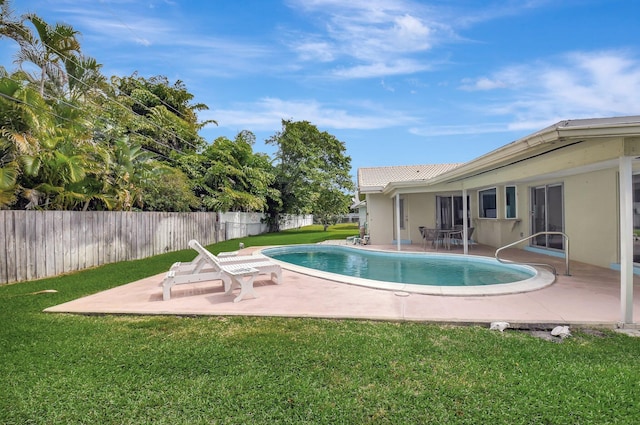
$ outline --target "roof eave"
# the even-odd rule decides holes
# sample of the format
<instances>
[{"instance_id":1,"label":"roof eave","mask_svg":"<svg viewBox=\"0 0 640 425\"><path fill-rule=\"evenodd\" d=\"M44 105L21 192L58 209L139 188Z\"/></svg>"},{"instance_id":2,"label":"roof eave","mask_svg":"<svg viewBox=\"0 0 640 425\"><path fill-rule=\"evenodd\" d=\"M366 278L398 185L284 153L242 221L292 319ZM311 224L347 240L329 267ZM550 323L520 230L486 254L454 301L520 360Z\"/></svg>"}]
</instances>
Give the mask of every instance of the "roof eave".
<instances>
[{"instance_id":1,"label":"roof eave","mask_svg":"<svg viewBox=\"0 0 640 425\"><path fill-rule=\"evenodd\" d=\"M384 186L366 186L364 187L359 187L358 189L359 193L365 194L370 193L382 193L384 189Z\"/></svg>"},{"instance_id":2,"label":"roof eave","mask_svg":"<svg viewBox=\"0 0 640 425\"><path fill-rule=\"evenodd\" d=\"M552 126L513 142L466 163L455 169L432 178L431 184L441 183L448 180L459 179L466 175L473 174L481 170L490 168L515 158L527 151L536 152L535 148L541 148L545 145L549 145L555 142L569 142L585 138L611 137L635 136L640 135L640 125L637 123L605 125L592 125L563 127L559 124Z\"/></svg>"},{"instance_id":3,"label":"roof eave","mask_svg":"<svg viewBox=\"0 0 640 425\"><path fill-rule=\"evenodd\" d=\"M383 188L382 193L388 194L400 189L405 189L415 187L426 187L430 186L430 182L436 177L429 179L417 180L413 181L395 182L391 182Z\"/></svg>"}]
</instances>

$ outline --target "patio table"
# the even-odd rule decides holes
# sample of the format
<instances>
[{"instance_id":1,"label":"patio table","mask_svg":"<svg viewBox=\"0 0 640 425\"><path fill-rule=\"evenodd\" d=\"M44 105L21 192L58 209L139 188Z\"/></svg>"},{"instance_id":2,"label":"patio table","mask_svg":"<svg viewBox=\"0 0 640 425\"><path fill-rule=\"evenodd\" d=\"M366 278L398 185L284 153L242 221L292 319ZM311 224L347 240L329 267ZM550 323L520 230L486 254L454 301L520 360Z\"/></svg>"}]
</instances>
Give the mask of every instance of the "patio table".
<instances>
[{"instance_id":1,"label":"patio table","mask_svg":"<svg viewBox=\"0 0 640 425\"><path fill-rule=\"evenodd\" d=\"M437 229L438 235L436 241L436 250L437 248L437 241L441 239L442 239L444 248L445 246L449 251L451 248L451 236L457 233L458 233L462 232L458 229Z\"/></svg>"}]
</instances>

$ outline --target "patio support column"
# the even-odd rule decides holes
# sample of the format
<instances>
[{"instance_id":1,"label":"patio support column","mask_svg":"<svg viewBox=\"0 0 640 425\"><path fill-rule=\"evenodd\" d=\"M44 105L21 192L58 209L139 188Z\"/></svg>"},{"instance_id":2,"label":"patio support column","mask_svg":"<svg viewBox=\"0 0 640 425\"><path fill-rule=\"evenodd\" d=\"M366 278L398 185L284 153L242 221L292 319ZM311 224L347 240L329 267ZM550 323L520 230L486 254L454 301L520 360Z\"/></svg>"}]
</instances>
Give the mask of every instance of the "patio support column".
<instances>
[{"instance_id":1,"label":"patio support column","mask_svg":"<svg viewBox=\"0 0 640 425\"><path fill-rule=\"evenodd\" d=\"M467 192L466 188L463 188L462 193L463 217L463 232L462 236L463 242L463 251L464 255L468 255L468 211Z\"/></svg>"},{"instance_id":2,"label":"patio support column","mask_svg":"<svg viewBox=\"0 0 640 425\"><path fill-rule=\"evenodd\" d=\"M621 286L621 321L623 325L633 323L633 213L633 184L632 157L625 156L619 158L619 181L620 217L620 246Z\"/></svg>"},{"instance_id":3,"label":"patio support column","mask_svg":"<svg viewBox=\"0 0 640 425\"><path fill-rule=\"evenodd\" d=\"M400 213L400 193L396 194L396 201L395 206L396 212L395 217L396 215L396 238L397 250L400 251L401 249L401 236L400 232L401 228L400 221L401 220Z\"/></svg>"}]
</instances>

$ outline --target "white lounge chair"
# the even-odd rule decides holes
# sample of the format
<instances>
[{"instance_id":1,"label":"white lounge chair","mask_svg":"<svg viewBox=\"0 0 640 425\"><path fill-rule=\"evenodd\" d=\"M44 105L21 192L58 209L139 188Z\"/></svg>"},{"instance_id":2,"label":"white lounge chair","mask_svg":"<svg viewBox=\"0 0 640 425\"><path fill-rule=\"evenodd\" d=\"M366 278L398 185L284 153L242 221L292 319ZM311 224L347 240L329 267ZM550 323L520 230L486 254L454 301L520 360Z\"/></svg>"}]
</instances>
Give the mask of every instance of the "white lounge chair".
<instances>
[{"instance_id":1,"label":"white lounge chair","mask_svg":"<svg viewBox=\"0 0 640 425\"><path fill-rule=\"evenodd\" d=\"M282 281L282 274L281 267L264 256L256 256L252 255L246 256L229 255L217 257L205 248L197 240L191 240L188 245L199 253L193 261L186 263L175 263L167 274L162 283L163 291L163 300L169 300L171 296L171 288L177 284L193 283L214 280L222 280L224 286L225 294L230 294L236 287L240 287L240 293L233 301L238 302L248 295L257 296L253 290L253 283L258 274L270 274L273 281L279 285Z\"/></svg>"}]
</instances>

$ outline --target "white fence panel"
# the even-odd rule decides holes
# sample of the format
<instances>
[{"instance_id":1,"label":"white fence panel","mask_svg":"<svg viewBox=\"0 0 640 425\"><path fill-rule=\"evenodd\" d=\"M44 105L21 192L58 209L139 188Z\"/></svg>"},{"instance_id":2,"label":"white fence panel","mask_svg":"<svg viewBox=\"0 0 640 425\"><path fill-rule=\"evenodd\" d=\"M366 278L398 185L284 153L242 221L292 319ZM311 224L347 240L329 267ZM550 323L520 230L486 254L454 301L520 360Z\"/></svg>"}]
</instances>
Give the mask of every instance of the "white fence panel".
<instances>
[{"instance_id":1,"label":"white fence panel","mask_svg":"<svg viewBox=\"0 0 640 425\"><path fill-rule=\"evenodd\" d=\"M313 225L313 215L284 215L281 217L280 228L282 230L286 230L299 228L304 226Z\"/></svg>"}]
</instances>

